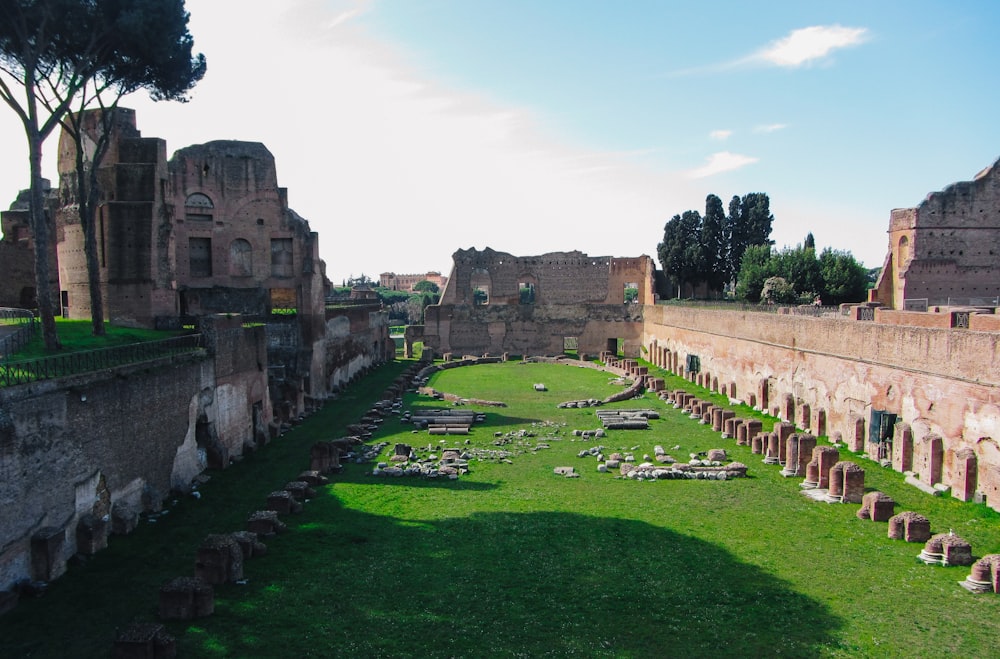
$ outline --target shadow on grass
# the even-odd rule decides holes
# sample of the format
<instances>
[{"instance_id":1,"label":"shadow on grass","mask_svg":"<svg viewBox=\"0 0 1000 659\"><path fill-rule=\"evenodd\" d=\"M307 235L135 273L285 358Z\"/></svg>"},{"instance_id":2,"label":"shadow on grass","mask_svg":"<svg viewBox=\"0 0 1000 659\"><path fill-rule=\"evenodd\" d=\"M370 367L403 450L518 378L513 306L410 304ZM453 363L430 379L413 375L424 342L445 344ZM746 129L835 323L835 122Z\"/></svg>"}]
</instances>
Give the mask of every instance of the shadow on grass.
<instances>
[{"instance_id":1,"label":"shadow on grass","mask_svg":"<svg viewBox=\"0 0 1000 659\"><path fill-rule=\"evenodd\" d=\"M355 656L468 657L564 655L653 657L672 656L818 656L842 623L821 603L791 590L787 584L709 543L637 520L589 517L568 513L477 513L467 517L422 521L378 516L342 507L332 495L313 510L312 520L274 542L276 552L248 564L250 583L245 587L229 586L217 591L215 616L178 631L181 654L188 656Z\"/></svg>"}]
</instances>

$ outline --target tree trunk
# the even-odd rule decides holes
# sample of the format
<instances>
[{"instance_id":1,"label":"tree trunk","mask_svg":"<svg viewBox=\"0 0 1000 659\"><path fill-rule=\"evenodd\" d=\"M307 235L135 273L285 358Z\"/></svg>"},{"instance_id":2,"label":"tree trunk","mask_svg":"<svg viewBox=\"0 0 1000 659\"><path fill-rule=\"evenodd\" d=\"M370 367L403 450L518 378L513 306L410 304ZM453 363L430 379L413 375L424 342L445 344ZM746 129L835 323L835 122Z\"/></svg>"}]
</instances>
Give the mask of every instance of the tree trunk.
<instances>
[{"instance_id":1,"label":"tree trunk","mask_svg":"<svg viewBox=\"0 0 1000 659\"><path fill-rule=\"evenodd\" d=\"M55 306L52 299L52 289L50 279L50 231L41 171L42 153L42 139L37 129L28 129L30 180L30 222L33 236L36 289L36 297L42 328L45 350L54 351L61 349L55 323Z\"/></svg>"}]
</instances>

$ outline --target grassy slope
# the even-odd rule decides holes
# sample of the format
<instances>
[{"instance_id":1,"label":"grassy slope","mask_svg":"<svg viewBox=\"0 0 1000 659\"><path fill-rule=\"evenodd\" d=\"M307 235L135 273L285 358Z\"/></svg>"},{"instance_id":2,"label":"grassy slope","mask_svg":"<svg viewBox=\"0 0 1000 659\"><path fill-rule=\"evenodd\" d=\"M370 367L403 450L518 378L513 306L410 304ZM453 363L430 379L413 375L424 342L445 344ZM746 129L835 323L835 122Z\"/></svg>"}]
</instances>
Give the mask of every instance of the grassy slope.
<instances>
[{"instance_id":1,"label":"grassy slope","mask_svg":"<svg viewBox=\"0 0 1000 659\"><path fill-rule=\"evenodd\" d=\"M575 456L594 442L575 439L569 431L598 427L593 409L556 410L557 402L615 392L606 374L572 367L510 363L442 371L430 384L440 390L510 403L509 408L487 409L488 422L468 437L472 445L493 448L493 432L528 428L538 434L519 450L543 440L552 447L514 456L511 463L475 462L471 473L456 481L372 478L369 466L351 465L290 521L291 531L269 541L269 554L246 563L247 584L217 587L215 616L192 623L170 623L182 656L282 657L287 656L696 656L989 656L998 630L998 597L970 595L956 585L969 568L928 567L915 561L921 546L887 539L886 524L857 520L857 505L815 504L798 493L798 479L782 479L778 469L652 398L617 405L654 407L664 414L649 431L618 431L599 441L610 450L636 447L640 455L660 443L682 460L691 452L722 447L750 467L751 478L724 482L688 481L633 482L596 472L596 459ZM312 440L338 436L400 367L392 364L350 390L347 395L237 467L215 474L200 500L185 498L158 524L146 524L133 537L112 539L112 548L53 584L46 597L28 601L0 620L0 636L16 656L63 656L70 643L76 656L106 656L115 628L133 618L154 619L157 586L168 577L192 572L195 547L206 533L240 529L247 513L261 505L267 493L305 469ZM915 509L930 517L935 533L952 529L970 541L977 556L1000 550L998 515L984 507L933 498L903 484L900 475L863 460L867 488L885 491L898 501L897 511ZM439 446L439 440L390 420L376 439ZM556 465L574 465L583 477L569 480L551 474ZM408 404L433 405L433 401L408 397ZM548 392L534 392L533 382L546 382Z\"/></svg>"}]
</instances>

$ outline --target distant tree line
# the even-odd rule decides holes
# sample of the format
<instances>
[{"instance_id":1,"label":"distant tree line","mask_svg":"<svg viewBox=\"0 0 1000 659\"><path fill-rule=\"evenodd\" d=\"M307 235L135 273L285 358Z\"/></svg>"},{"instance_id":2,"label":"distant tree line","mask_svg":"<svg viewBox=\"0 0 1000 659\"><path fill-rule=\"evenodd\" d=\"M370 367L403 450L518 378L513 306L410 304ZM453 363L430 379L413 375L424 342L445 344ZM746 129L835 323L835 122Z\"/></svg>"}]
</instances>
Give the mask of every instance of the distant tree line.
<instances>
[{"instance_id":1,"label":"distant tree line","mask_svg":"<svg viewBox=\"0 0 1000 659\"><path fill-rule=\"evenodd\" d=\"M737 278L734 297L750 302L836 305L847 302L860 302L866 298L870 272L848 252L825 248L817 257L814 236L809 232L804 242L793 248L774 250L770 245L752 246L745 252Z\"/></svg>"},{"instance_id":2,"label":"distant tree line","mask_svg":"<svg viewBox=\"0 0 1000 659\"><path fill-rule=\"evenodd\" d=\"M729 203L728 215L724 210L722 200L714 194L707 195L704 217L694 209L672 217L665 226L663 240L657 245L657 253L662 268L671 283L671 290L681 297L688 291L692 294L701 288L706 296L721 296L726 286L731 285L740 270L742 259L747 248L757 245L771 246L770 235L774 218L769 209L769 196L764 193L749 193L742 197L734 196Z\"/></svg>"},{"instance_id":3,"label":"distant tree line","mask_svg":"<svg viewBox=\"0 0 1000 659\"><path fill-rule=\"evenodd\" d=\"M363 274L357 277L352 276L342 281L342 286L333 288L331 292L334 299L341 298L349 298L352 288L356 286L365 286L371 288L376 294L380 302L387 313L390 324L397 325L422 324L423 320L424 310L428 305L437 304L440 299L440 291L438 285L426 279L416 283L413 287L413 292L397 290L380 286L370 278Z\"/></svg>"},{"instance_id":4,"label":"distant tree line","mask_svg":"<svg viewBox=\"0 0 1000 659\"><path fill-rule=\"evenodd\" d=\"M802 243L793 248L774 249L770 235L774 218L770 211L768 194L750 193L731 198L727 215L719 197L713 194L707 195L704 215L693 209L672 217L664 227L664 237L657 247L657 254L663 271L670 284L669 296L718 298L727 293L737 299L754 303L811 304L837 305L841 303L864 301L871 275L850 253L826 248L817 256L814 236L810 232Z\"/></svg>"}]
</instances>

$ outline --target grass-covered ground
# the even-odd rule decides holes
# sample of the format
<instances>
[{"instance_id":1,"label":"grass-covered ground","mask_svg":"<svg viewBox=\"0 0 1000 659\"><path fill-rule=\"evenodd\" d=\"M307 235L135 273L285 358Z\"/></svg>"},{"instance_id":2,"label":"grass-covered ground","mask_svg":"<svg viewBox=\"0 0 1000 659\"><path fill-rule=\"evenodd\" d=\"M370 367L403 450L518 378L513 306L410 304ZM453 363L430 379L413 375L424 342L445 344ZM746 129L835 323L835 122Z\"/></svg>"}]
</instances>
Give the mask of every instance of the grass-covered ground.
<instances>
[{"instance_id":1,"label":"grass-covered ground","mask_svg":"<svg viewBox=\"0 0 1000 659\"><path fill-rule=\"evenodd\" d=\"M558 401L603 397L619 389L605 373L563 365L507 363L439 372L430 384L441 391L509 403L507 408L481 408L489 419L469 435L439 439L390 419L372 440L420 445L516 450L509 462L481 461L457 481L373 478L370 465L349 465L296 516L288 518L290 531L268 541L269 553L246 563L247 584L217 587L215 615L192 623L169 623L183 657L418 657L601 656L624 657L703 656L994 657L1000 624L1000 597L971 595L957 585L969 568L928 567L916 560L921 546L887 539L887 524L856 519L857 506L816 503L799 494L798 479L783 479L778 469L650 396L616 406L655 408L663 415L646 431L612 431L604 440L578 440L570 431L599 427L593 409L556 409ZM149 523L57 581L43 597L26 601L0 620L3 656L107 656L116 628L135 618L155 620L158 586L169 577L192 573L196 546L207 533L242 529L247 514L263 505L265 496L307 468L310 443L341 435L404 365L386 365L301 425L239 465L213 475L198 499L183 496L156 524ZM684 461L690 453L721 447L750 467L750 478L726 481L629 481L596 472L596 459L576 457L579 451L598 442L609 449L651 453L657 443ZM892 494L901 510L917 510L930 518L934 532L953 530L971 542L975 556L1000 551L1000 516L985 507L930 497L902 483L902 476L859 458L866 471L866 486ZM536 436L496 448L493 433L529 430ZM569 480L552 474L557 465L573 465L583 476ZM408 395L406 405L439 406L440 402ZM545 393L531 388L537 381L548 385ZM691 384L671 378L671 389ZM551 448L530 450L540 441Z\"/></svg>"},{"instance_id":2,"label":"grass-covered ground","mask_svg":"<svg viewBox=\"0 0 1000 659\"><path fill-rule=\"evenodd\" d=\"M60 351L53 353L45 350L39 323L36 323L37 330L32 340L20 350L9 357L9 361L17 361L45 357L73 352L115 347L148 341L161 340L182 334L182 331L163 331L115 326L107 323L105 325L106 336L94 336L92 332L92 324L90 320L73 320L62 318L56 318L57 333L62 347Z\"/></svg>"}]
</instances>

